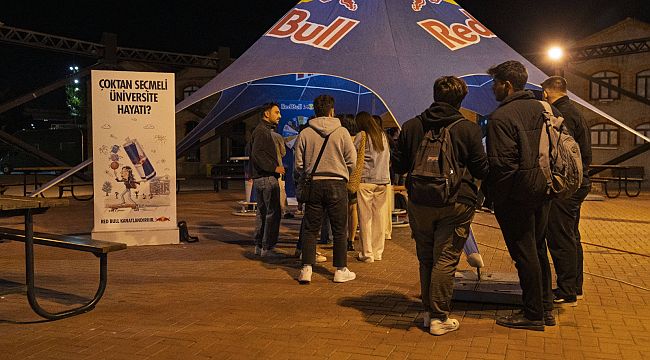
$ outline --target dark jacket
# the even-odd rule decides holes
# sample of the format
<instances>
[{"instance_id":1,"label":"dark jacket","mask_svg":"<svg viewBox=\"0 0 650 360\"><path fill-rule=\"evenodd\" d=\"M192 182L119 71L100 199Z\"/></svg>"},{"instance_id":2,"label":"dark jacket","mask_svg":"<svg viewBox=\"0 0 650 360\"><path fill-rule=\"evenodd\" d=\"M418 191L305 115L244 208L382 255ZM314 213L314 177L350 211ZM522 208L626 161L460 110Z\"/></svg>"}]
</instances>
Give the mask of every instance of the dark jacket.
<instances>
[{"instance_id":1,"label":"dark jacket","mask_svg":"<svg viewBox=\"0 0 650 360\"><path fill-rule=\"evenodd\" d=\"M251 138L250 165L251 176L253 179L271 176L278 178L279 174L275 172L276 168L279 166L276 145L271 133L276 129L274 125L263 120L262 119L253 132Z\"/></svg>"},{"instance_id":2,"label":"dark jacket","mask_svg":"<svg viewBox=\"0 0 650 360\"><path fill-rule=\"evenodd\" d=\"M487 152L490 168L490 173L488 177L488 187L490 195L495 203L513 202L521 206L536 207L546 198L546 179L539 165L539 142L543 123L542 114L544 107L534 96L532 92L524 89L506 97L496 110L489 117L487 129ZM553 107L553 112L557 117L561 114Z\"/></svg>"},{"instance_id":3,"label":"dark jacket","mask_svg":"<svg viewBox=\"0 0 650 360\"><path fill-rule=\"evenodd\" d=\"M589 186L590 183L588 173L589 166L591 165L592 157L590 132L588 129L586 121L580 112L571 101L568 96L564 96L555 101L552 105L556 107L561 112L564 119L564 123L567 129L579 145L583 164L583 177L582 186Z\"/></svg>"},{"instance_id":4,"label":"dark jacket","mask_svg":"<svg viewBox=\"0 0 650 360\"><path fill-rule=\"evenodd\" d=\"M484 179L488 174L488 161L482 142L481 130L478 125L468 120L464 120L453 126L450 130L450 134L456 158L461 168L468 170L462 180L457 201L472 206L476 206L478 188L471 178ZM398 141L394 167L398 174L410 173L414 164L417 152L426 132L432 129L437 130L463 118L459 111L446 103L434 103L420 115L406 122L403 126Z\"/></svg>"}]
</instances>

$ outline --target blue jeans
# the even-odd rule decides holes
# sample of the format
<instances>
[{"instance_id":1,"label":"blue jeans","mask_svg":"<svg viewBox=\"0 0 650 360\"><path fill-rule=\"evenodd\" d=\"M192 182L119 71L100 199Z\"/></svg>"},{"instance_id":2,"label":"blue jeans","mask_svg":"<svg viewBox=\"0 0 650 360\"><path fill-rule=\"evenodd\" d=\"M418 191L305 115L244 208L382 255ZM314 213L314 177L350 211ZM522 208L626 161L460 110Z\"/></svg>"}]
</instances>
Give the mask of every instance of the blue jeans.
<instances>
[{"instance_id":1,"label":"blue jeans","mask_svg":"<svg viewBox=\"0 0 650 360\"><path fill-rule=\"evenodd\" d=\"M278 179L272 176L253 179L257 203L255 242L256 246L266 250L274 248L278 241L278 237L281 218L280 195L280 189Z\"/></svg>"}]
</instances>

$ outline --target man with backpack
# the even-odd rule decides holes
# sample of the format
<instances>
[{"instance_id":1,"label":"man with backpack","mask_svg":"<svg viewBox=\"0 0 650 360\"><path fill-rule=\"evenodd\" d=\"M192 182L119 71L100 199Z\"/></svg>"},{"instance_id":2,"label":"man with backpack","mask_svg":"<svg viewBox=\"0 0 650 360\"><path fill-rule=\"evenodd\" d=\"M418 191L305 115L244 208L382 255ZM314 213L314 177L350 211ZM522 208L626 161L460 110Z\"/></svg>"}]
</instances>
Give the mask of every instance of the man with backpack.
<instances>
[{"instance_id":1,"label":"man with backpack","mask_svg":"<svg viewBox=\"0 0 650 360\"><path fill-rule=\"evenodd\" d=\"M341 124L339 119L334 117L334 98L328 95L320 95L314 101L314 110L316 118L310 120L307 128L300 132L295 143L295 171L299 188L299 200L305 202L305 212L303 220L304 232L301 231L302 241L302 267L298 280L302 284L310 284L312 277L312 267L316 261L316 238L320 229L325 211L330 221L334 245L333 264L336 268L333 281L338 283L354 280L357 276L347 268L347 230L348 196L346 185L356 163L357 154L349 132Z\"/></svg>"},{"instance_id":2,"label":"man with backpack","mask_svg":"<svg viewBox=\"0 0 650 360\"><path fill-rule=\"evenodd\" d=\"M558 304L576 306L577 300L582 297L583 272L583 259L579 228L580 212L581 206L589 192L591 186L588 174L588 168L591 163L591 140L586 121L567 95L567 81L563 77L553 76L544 81L542 85L545 100L554 106L561 112L564 119L563 123L569 134L575 139L580 149L583 176L581 185L575 193L564 199L558 198L552 200L546 238L557 276L557 287L554 291L554 302Z\"/></svg>"},{"instance_id":3,"label":"man with backpack","mask_svg":"<svg viewBox=\"0 0 650 360\"><path fill-rule=\"evenodd\" d=\"M494 202L494 210L510 255L514 261L519 277L522 294L523 310L512 315L498 318L496 324L507 327L543 331L545 325L552 326L556 324L552 313L553 305L551 290L551 276L545 240L545 235L550 205L547 180L540 164L540 137L545 126L544 107L540 101L536 100L532 92L524 89L528 78L527 69L519 61L507 61L487 70L494 80L493 91L500 106L489 116L487 134L487 151L490 169L488 180L489 193ZM559 112L553 110L555 116L559 116Z\"/></svg>"},{"instance_id":4,"label":"man with backpack","mask_svg":"<svg viewBox=\"0 0 650 360\"><path fill-rule=\"evenodd\" d=\"M420 115L404 123L398 141L395 168L399 174L408 173L407 181L409 221L415 241L419 265L422 300L425 312L424 325L435 336L459 329L459 321L448 317L453 289L453 279L470 227L477 201L478 184L472 178L482 179L488 175L488 163L481 139L481 131L478 125L464 118L459 111L461 103L467 94L467 85L460 79L450 75L436 80L434 84L434 103Z\"/></svg>"}]
</instances>

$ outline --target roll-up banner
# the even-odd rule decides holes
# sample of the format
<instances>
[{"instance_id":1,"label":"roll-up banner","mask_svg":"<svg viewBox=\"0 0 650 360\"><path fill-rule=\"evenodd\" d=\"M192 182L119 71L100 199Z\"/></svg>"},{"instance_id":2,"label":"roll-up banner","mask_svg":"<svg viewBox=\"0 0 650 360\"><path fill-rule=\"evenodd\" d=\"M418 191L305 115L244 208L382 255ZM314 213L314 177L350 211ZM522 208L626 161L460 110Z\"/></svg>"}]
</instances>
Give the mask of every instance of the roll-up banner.
<instances>
[{"instance_id":1,"label":"roll-up banner","mask_svg":"<svg viewBox=\"0 0 650 360\"><path fill-rule=\"evenodd\" d=\"M179 242L176 211L175 120L174 108L175 104L174 73L107 71L94 70L91 75L92 93L94 211L93 239L123 242L129 245L146 245L173 244Z\"/></svg>"}]
</instances>

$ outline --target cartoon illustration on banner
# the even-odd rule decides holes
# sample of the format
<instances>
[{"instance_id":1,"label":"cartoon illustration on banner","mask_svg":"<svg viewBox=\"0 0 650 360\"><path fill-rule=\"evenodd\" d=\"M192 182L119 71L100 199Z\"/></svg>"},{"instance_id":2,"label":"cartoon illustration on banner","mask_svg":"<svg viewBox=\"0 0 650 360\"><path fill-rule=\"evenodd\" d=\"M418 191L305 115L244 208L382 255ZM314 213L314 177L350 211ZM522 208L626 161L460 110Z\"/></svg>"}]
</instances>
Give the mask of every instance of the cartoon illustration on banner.
<instances>
[{"instance_id":1,"label":"cartoon illustration on banner","mask_svg":"<svg viewBox=\"0 0 650 360\"><path fill-rule=\"evenodd\" d=\"M173 74L102 71L94 71L92 75L93 91L93 129L95 201L95 231L108 231L145 229L176 226L175 163L167 159L175 159L174 136L175 129L174 114L174 83Z\"/></svg>"}]
</instances>

